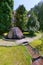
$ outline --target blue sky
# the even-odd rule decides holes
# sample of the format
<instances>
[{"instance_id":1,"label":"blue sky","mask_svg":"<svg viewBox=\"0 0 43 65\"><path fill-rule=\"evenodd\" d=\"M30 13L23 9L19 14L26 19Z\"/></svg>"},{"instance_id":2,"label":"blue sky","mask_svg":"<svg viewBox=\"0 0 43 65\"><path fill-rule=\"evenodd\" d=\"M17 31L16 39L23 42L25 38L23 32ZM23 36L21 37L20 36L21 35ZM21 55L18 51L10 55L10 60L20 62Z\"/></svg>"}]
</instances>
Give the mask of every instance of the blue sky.
<instances>
[{"instance_id":1,"label":"blue sky","mask_svg":"<svg viewBox=\"0 0 43 65\"><path fill-rule=\"evenodd\" d=\"M26 8L28 10L29 10L41 1L42 0L14 0L14 9L15 11L18 7L18 6L23 4Z\"/></svg>"}]
</instances>

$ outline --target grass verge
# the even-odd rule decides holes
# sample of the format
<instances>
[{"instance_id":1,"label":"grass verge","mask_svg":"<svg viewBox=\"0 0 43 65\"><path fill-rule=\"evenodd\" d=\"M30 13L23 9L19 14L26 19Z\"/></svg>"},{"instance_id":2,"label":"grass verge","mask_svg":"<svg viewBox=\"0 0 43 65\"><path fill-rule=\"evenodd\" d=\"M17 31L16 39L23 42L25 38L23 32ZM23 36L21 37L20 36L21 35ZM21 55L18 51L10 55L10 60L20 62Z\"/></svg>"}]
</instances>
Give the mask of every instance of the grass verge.
<instances>
[{"instance_id":1,"label":"grass verge","mask_svg":"<svg viewBox=\"0 0 43 65\"><path fill-rule=\"evenodd\" d=\"M30 65L30 57L27 52L24 46L17 46L15 47L0 47L0 65Z\"/></svg>"}]
</instances>

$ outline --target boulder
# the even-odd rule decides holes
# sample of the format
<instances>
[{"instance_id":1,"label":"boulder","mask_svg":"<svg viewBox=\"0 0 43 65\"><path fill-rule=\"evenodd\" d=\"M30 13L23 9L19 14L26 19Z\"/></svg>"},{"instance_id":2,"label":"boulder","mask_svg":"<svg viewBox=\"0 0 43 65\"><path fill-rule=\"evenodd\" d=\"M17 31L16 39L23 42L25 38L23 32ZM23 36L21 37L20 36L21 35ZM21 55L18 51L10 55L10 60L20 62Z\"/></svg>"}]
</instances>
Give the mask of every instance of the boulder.
<instances>
[{"instance_id":1,"label":"boulder","mask_svg":"<svg viewBox=\"0 0 43 65\"><path fill-rule=\"evenodd\" d=\"M13 27L13 29L12 27L5 38L10 39L20 39L24 38L24 36L21 30L17 27Z\"/></svg>"}]
</instances>

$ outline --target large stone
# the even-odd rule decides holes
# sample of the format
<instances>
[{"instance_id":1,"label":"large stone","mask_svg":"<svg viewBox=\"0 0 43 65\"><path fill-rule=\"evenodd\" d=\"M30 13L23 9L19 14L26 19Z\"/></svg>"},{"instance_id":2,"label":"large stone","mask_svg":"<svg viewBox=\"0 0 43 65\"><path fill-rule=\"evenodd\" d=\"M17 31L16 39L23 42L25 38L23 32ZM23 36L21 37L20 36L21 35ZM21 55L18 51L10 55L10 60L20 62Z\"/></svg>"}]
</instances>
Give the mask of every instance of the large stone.
<instances>
[{"instance_id":1,"label":"large stone","mask_svg":"<svg viewBox=\"0 0 43 65\"><path fill-rule=\"evenodd\" d=\"M24 38L24 36L21 30L17 27L13 27L13 29L12 27L8 34L6 38L13 39L19 39Z\"/></svg>"},{"instance_id":2,"label":"large stone","mask_svg":"<svg viewBox=\"0 0 43 65\"><path fill-rule=\"evenodd\" d=\"M7 38L12 38L13 34L13 32L14 31L10 30L7 36L9 37Z\"/></svg>"}]
</instances>

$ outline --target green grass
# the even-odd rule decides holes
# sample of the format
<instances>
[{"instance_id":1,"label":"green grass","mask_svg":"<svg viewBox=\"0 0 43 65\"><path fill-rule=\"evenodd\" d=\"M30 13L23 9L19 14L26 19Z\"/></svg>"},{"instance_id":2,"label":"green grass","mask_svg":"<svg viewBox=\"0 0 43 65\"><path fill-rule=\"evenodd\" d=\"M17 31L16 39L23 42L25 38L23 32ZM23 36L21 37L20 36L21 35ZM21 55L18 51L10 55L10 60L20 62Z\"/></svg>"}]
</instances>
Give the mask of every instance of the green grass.
<instances>
[{"instance_id":1,"label":"green grass","mask_svg":"<svg viewBox=\"0 0 43 65\"><path fill-rule=\"evenodd\" d=\"M29 32L23 32L23 34L29 34Z\"/></svg>"},{"instance_id":2,"label":"green grass","mask_svg":"<svg viewBox=\"0 0 43 65\"><path fill-rule=\"evenodd\" d=\"M30 65L30 60L31 58L28 52L24 46L17 46L13 47L0 47L0 65ZM37 39L32 42L31 41L31 46L37 48L40 52L41 55L43 55L43 38L39 39ZM1 35L0 38L2 38Z\"/></svg>"},{"instance_id":3,"label":"green grass","mask_svg":"<svg viewBox=\"0 0 43 65\"><path fill-rule=\"evenodd\" d=\"M27 37L32 37L36 36L42 32L37 31L39 32L35 32L34 35L30 35L29 32L23 32L24 36Z\"/></svg>"},{"instance_id":4,"label":"green grass","mask_svg":"<svg viewBox=\"0 0 43 65\"><path fill-rule=\"evenodd\" d=\"M0 65L30 65L30 57L27 52L24 46L17 46L15 47L0 47Z\"/></svg>"},{"instance_id":5,"label":"green grass","mask_svg":"<svg viewBox=\"0 0 43 65\"><path fill-rule=\"evenodd\" d=\"M0 65L30 65L30 60L31 58L29 54L24 46L17 46L13 47L0 47ZM41 47L43 51L43 44L41 44L43 41L43 39L37 39L39 40L34 40L31 44L31 46L36 47L38 48L39 51L41 49L37 47L42 46ZM42 54L43 54L42 50L41 53Z\"/></svg>"},{"instance_id":6,"label":"green grass","mask_svg":"<svg viewBox=\"0 0 43 65\"><path fill-rule=\"evenodd\" d=\"M43 37L39 40L41 40L41 44L36 46L36 47L40 52L41 55L43 55Z\"/></svg>"},{"instance_id":7,"label":"green grass","mask_svg":"<svg viewBox=\"0 0 43 65\"><path fill-rule=\"evenodd\" d=\"M42 41L39 39L35 39L37 40L32 41L30 45L33 47L35 47L42 44Z\"/></svg>"},{"instance_id":8,"label":"green grass","mask_svg":"<svg viewBox=\"0 0 43 65\"><path fill-rule=\"evenodd\" d=\"M32 44L29 44L33 47L34 47L39 50L40 54L43 55L43 36L41 39L37 39L30 43Z\"/></svg>"}]
</instances>

